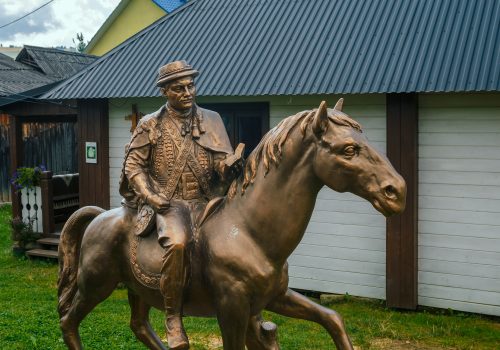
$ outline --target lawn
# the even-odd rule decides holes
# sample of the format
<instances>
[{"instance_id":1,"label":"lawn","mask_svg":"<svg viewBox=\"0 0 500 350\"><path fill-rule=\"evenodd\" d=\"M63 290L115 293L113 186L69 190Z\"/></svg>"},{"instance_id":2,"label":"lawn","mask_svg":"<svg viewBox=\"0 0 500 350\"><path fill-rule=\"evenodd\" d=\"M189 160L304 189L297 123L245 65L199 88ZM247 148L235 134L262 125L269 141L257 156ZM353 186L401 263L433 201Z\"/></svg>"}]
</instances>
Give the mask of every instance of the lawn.
<instances>
[{"instance_id":1,"label":"lawn","mask_svg":"<svg viewBox=\"0 0 500 350\"><path fill-rule=\"evenodd\" d=\"M348 331L355 345L363 349L500 349L500 321L480 316L448 311L431 310L415 312L400 312L387 309L381 301L362 300L347 297L329 306L340 312L345 319ZM10 216L10 207L0 207L0 349L65 349L58 326L56 287L57 275L57 264L16 258L11 255L11 244L8 223ZM143 345L136 340L129 328L129 312L126 290L119 289L107 300L96 308L84 321L80 327L82 339L87 349L145 349ZM279 326L279 337L282 349L334 349L332 343L324 330L319 326L308 322L289 319L266 312L266 317ZM215 320L207 319L186 318L186 327L192 343L192 350L221 349L220 333ZM163 315L155 310L151 315L153 325L159 334L163 334L162 325Z\"/></svg>"}]
</instances>

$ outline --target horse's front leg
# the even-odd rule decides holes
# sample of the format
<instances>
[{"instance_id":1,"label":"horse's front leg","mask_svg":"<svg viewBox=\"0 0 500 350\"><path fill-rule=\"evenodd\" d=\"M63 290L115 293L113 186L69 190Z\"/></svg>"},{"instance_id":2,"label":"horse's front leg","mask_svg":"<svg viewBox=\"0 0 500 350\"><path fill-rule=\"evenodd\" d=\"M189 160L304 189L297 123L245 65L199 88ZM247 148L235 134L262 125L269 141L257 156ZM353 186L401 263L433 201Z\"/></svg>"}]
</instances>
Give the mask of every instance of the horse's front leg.
<instances>
[{"instance_id":1,"label":"horse's front leg","mask_svg":"<svg viewBox=\"0 0 500 350\"><path fill-rule=\"evenodd\" d=\"M268 305L267 309L282 315L312 321L321 324L330 334L338 350L353 350L352 344L348 336L341 316L336 312L317 304L306 297L288 288L286 293L276 298Z\"/></svg>"},{"instance_id":2,"label":"horse's front leg","mask_svg":"<svg viewBox=\"0 0 500 350\"><path fill-rule=\"evenodd\" d=\"M221 332L224 350L245 350L245 345L246 333L250 315L248 300L240 295L236 295L235 293L229 293L219 297L217 304L217 317Z\"/></svg>"}]
</instances>

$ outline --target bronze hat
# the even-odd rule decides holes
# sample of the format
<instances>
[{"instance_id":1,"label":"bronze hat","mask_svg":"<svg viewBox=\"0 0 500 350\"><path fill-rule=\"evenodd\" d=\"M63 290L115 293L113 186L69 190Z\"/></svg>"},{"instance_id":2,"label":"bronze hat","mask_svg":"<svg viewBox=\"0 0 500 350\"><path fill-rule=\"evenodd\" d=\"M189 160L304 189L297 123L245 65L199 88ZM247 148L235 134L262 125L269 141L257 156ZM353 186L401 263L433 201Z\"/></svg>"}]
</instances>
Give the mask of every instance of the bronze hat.
<instances>
[{"instance_id":1,"label":"bronze hat","mask_svg":"<svg viewBox=\"0 0 500 350\"><path fill-rule=\"evenodd\" d=\"M195 77L200 73L191 67L185 60L176 61L172 62L160 67L159 71L158 80L156 84L159 87L171 81L182 77L191 76Z\"/></svg>"}]
</instances>

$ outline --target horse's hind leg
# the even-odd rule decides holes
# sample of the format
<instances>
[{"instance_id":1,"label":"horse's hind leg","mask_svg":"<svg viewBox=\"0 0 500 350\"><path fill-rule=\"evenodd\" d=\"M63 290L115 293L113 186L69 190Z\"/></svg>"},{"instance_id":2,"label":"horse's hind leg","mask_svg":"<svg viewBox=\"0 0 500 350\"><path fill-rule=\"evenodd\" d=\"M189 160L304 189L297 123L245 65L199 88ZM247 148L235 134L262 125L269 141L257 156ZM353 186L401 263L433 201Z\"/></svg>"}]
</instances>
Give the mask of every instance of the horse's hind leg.
<instances>
[{"instance_id":1,"label":"horse's hind leg","mask_svg":"<svg viewBox=\"0 0 500 350\"><path fill-rule=\"evenodd\" d=\"M157 350L166 350L166 349L160 339L151 327L149 320L149 311L151 307L147 304L138 296L129 290L128 295L129 302L131 309L131 315L130 326L136 337L150 349Z\"/></svg>"},{"instance_id":2,"label":"horse's hind leg","mask_svg":"<svg viewBox=\"0 0 500 350\"><path fill-rule=\"evenodd\" d=\"M280 348L277 339L277 328L275 324L268 321L264 321L261 315L257 315L250 318L246 335L246 345L248 350L279 350Z\"/></svg>"},{"instance_id":3,"label":"horse's hind leg","mask_svg":"<svg viewBox=\"0 0 500 350\"><path fill-rule=\"evenodd\" d=\"M109 296L114 289L114 286L106 289L93 290L91 294L85 295L78 291L76 293L70 308L65 316L63 316L60 321L60 325L63 335L64 342L70 350L80 350L82 347L78 329L81 322L95 307L97 305Z\"/></svg>"},{"instance_id":4,"label":"horse's hind leg","mask_svg":"<svg viewBox=\"0 0 500 350\"><path fill-rule=\"evenodd\" d=\"M286 293L274 300L268 305L267 309L285 316L303 319L315 322L321 324L330 334L338 350L352 350L353 347L345 329L343 321L340 315L334 311L317 304L300 294L288 289Z\"/></svg>"}]
</instances>

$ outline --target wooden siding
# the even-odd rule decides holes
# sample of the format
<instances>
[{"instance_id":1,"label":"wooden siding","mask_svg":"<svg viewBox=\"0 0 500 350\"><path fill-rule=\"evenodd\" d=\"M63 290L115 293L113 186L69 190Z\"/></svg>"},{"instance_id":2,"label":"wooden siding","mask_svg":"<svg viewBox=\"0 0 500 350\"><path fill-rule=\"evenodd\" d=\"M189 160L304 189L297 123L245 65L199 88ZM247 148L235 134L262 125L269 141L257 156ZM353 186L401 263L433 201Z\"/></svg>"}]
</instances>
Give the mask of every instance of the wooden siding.
<instances>
[{"instance_id":1,"label":"wooden siding","mask_svg":"<svg viewBox=\"0 0 500 350\"><path fill-rule=\"evenodd\" d=\"M10 172L13 173L13 169L16 169L20 167L22 163L23 146L22 137L22 123L19 118L9 114L9 122L10 130L9 128L10 151ZM13 217L21 217L22 212L21 211L20 193L11 185L11 191L12 209Z\"/></svg>"},{"instance_id":2,"label":"wooden siding","mask_svg":"<svg viewBox=\"0 0 500 350\"><path fill-rule=\"evenodd\" d=\"M0 172L0 203L7 202L11 202L11 187L10 180L11 176L10 165L10 145L9 136L10 132L9 121L9 114L3 114L0 110L0 165L1 163Z\"/></svg>"},{"instance_id":3,"label":"wooden siding","mask_svg":"<svg viewBox=\"0 0 500 350\"><path fill-rule=\"evenodd\" d=\"M385 299L385 218L374 209L371 204L351 194L336 193L324 187L319 195L312 218L302 242L290 259L290 285L295 288L336 293L347 293L354 295ZM124 153L124 147L130 138L130 121L124 118L131 113L131 104L136 103L140 112L149 113L159 108L164 101L160 98L141 99L110 99L110 177L111 207L117 207L121 200L118 191L118 184ZM385 95L359 95L357 96L345 96L345 111L362 124L369 140L385 153L386 143ZM270 127L274 126L285 117L301 111L317 107L322 100L326 100L332 107L340 96L324 96L236 97L213 97L199 98L198 103L223 103L270 102Z\"/></svg>"},{"instance_id":4,"label":"wooden siding","mask_svg":"<svg viewBox=\"0 0 500 350\"><path fill-rule=\"evenodd\" d=\"M490 94L472 94L420 95L419 122L419 274L418 302L422 305L495 315L500 315L500 93Z\"/></svg>"}]
</instances>

